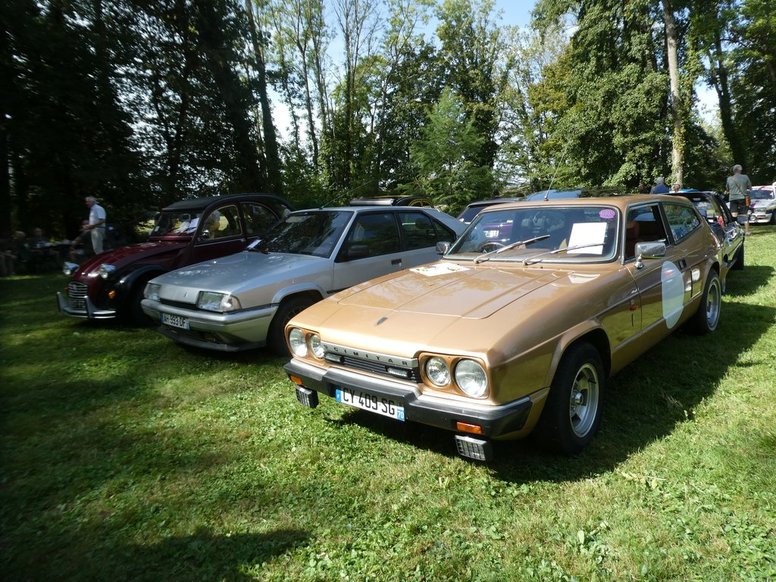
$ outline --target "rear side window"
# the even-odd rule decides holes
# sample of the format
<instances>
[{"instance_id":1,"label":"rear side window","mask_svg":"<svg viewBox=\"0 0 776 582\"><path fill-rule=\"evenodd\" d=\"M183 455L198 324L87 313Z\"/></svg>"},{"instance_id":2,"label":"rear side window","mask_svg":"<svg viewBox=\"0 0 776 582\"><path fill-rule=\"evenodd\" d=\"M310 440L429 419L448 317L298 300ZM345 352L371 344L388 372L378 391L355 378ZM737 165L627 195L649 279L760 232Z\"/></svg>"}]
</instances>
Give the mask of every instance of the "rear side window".
<instances>
[{"instance_id":1,"label":"rear side window","mask_svg":"<svg viewBox=\"0 0 776 582\"><path fill-rule=\"evenodd\" d=\"M362 213L357 217L352 226L346 243L347 253L350 258L357 258L370 257L393 253L400 252L400 240L395 218L393 213Z\"/></svg>"},{"instance_id":2,"label":"rear side window","mask_svg":"<svg viewBox=\"0 0 776 582\"><path fill-rule=\"evenodd\" d=\"M664 205L664 209L666 216L674 241L680 241L687 237L700 226L701 222L695 209L686 206L668 203Z\"/></svg>"},{"instance_id":3,"label":"rear side window","mask_svg":"<svg viewBox=\"0 0 776 582\"><path fill-rule=\"evenodd\" d=\"M423 212L404 212L399 214L402 232L405 240L407 250L417 249L431 247L435 246L437 242L444 241L452 242L456 238L454 234Z\"/></svg>"}]
</instances>

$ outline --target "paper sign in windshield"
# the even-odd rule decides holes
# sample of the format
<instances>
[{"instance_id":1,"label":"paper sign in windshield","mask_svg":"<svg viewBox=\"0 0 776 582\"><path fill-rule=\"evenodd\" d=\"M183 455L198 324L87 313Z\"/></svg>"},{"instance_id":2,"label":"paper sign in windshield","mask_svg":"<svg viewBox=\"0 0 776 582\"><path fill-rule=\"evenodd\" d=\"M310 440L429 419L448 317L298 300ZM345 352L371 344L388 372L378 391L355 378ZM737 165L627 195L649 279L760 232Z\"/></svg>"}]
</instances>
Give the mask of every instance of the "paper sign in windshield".
<instances>
[{"instance_id":1,"label":"paper sign in windshield","mask_svg":"<svg viewBox=\"0 0 776 582\"><path fill-rule=\"evenodd\" d=\"M431 277L454 273L468 270L467 268L453 263L438 263L430 265L412 268L409 270L424 276Z\"/></svg>"},{"instance_id":2,"label":"paper sign in windshield","mask_svg":"<svg viewBox=\"0 0 776 582\"><path fill-rule=\"evenodd\" d=\"M603 245L606 233L607 223L603 222L595 222L593 223L575 223L572 228L568 244L569 249L568 254L596 254L601 255L603 252Z\"/></svg>"}]
</instances>

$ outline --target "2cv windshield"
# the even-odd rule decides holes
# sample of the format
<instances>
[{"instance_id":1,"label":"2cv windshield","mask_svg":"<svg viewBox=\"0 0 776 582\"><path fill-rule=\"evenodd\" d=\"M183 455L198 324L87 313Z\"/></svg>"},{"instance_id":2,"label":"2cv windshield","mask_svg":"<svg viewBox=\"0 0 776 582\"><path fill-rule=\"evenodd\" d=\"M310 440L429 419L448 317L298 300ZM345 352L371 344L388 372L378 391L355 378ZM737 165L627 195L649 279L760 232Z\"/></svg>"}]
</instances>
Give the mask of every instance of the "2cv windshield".
<instances>
[{"instance_id":1,"label":"2cv windshield","mask_svg":"<svg viewBox=\"0 0 776 582\"><path fill-rule=\"evenodd\" d=\"M178 211L165 211L161 212L152 231L149 235L153 237L176 236L192 236L196 231L202 212L201 210L182 210Z\"/></svg>"},{"instance_id":2,"label":"2cv windshield","mask_svg":"<svg viewBox=\"0 0 776 582\"><path fill-rule=\"evenodd\" d=\"M617 251L619 212L616 208L605 206L578 206L556 206L515 208L484 212L477 216L470 227L456 242L446 254L446 258L459 259L504 261L541 262L602 262L612 260Z\"/></svg>"}]
</instances>

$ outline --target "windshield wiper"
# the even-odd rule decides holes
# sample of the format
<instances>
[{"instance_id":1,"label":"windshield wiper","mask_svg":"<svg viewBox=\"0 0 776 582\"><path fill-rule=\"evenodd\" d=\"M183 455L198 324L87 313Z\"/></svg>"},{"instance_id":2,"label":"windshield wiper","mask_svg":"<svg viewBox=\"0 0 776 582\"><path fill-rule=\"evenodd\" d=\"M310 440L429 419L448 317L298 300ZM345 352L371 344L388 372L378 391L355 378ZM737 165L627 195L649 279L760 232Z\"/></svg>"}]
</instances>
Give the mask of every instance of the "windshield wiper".
<instances>
[{"instance_id":1,"label":"windshield wiper","mask_svg":"<svg viewBox=\"0 0 776 582\"><path fill-rule=\"evenodd\" d=\"M549 238L550 234L545 234L536 237L520 241L517 241L495 250L479 256L474 259L474 263L478 264L487 260L496 255L507 251L521 245L525 245Z\"/></svg>"},{"instance_id":2,"label":"windshield wiper","mask_svg":"<svg viewBox=\"0 0 776 582\"><path fill-rule=\"evenodd\" d=\"M589 244L577 245L569 247L565 247L543 252L533 256L523 259L522 264L525 265L529 265L543 261L541 257L576 250L593 247L602 247L604 243L587 243Z\"/></svg>"}]
</instances>

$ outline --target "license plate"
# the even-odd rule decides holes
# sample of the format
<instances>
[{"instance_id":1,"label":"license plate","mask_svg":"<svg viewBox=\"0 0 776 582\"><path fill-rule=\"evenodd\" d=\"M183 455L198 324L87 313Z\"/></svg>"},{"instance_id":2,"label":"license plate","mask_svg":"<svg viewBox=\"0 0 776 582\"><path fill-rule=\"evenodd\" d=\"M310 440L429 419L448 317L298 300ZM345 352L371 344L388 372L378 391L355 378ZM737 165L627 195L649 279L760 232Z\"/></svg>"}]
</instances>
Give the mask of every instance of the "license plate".
<instances>
[{"instance_id":1,"label":"license plate","mask_svg":"<svg viewBox=\"0 0 776 582\"><path fill-rule=\"evenodd\" d=\"M187 330L189 329L189 322L187 318L173 314L161 313L161 323L169 326Z\"/></svg>"},{"instance_id":2,"label":"license plate","mask_svg":"<svg viewBox=\"0 0 776 582\"><path fill-rule=\"evenodd\" d=\"M342 388L337 388L335 394L337 402L365 410L401 421L405 421L404 408L400 404L390 399L369 394L356 389Z\"/></svg>"}]
</instances>

